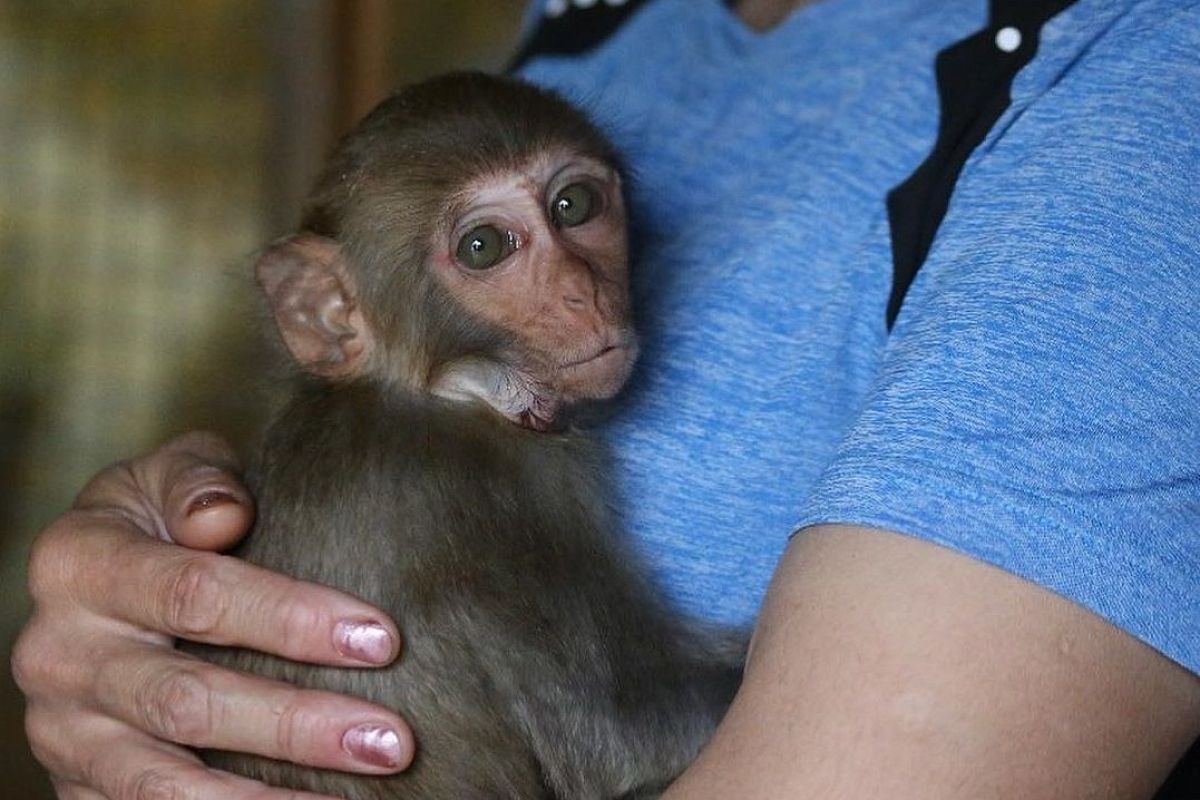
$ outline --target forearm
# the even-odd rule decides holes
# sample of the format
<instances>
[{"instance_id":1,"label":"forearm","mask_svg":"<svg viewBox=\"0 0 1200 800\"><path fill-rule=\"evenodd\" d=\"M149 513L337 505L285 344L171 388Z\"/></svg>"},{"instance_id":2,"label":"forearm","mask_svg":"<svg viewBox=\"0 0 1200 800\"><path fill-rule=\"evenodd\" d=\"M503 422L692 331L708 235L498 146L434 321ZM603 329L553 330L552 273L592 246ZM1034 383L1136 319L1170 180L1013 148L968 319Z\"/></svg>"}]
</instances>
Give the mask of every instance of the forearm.
<instances>
[{"instance_id":1,"label":"forearm","mask_svg":"<svg viewBox=\"0 0 1200 800\"><path fill-rule=\"evenodd\" d=\"M1149 797L1200 730L1200 679L1084 609L1027 582L929 543L875 530L823 527L807 530L792 543L776 575L759 623L742 691L713 741L698 761L667 795L672 800L709 797L768 798L976 798Z\"/></svg>"}]
</instances>

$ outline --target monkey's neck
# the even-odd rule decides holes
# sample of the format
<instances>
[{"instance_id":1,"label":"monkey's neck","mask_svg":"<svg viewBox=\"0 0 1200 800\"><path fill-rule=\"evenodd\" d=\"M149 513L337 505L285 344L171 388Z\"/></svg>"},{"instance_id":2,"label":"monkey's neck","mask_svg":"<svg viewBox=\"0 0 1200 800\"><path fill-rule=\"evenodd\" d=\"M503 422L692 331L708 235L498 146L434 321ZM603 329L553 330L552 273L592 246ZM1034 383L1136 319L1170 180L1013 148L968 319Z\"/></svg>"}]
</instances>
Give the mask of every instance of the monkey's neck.
<instances>
[{"instance_id":1,"label":"monkey's neck","mask_svg":"<svg viewBox=\"0 0 1200 800\"><path fill-rule=\"evenodd\" d=\"M436 396L459 402L482 401L515 424L539 431L556 430L559 425L560 402L548 388L542 386L524 374L504 364L480 357L470 357L453 362L441 369L430 386L430 392Z\"/></svg>"}]
</instances>

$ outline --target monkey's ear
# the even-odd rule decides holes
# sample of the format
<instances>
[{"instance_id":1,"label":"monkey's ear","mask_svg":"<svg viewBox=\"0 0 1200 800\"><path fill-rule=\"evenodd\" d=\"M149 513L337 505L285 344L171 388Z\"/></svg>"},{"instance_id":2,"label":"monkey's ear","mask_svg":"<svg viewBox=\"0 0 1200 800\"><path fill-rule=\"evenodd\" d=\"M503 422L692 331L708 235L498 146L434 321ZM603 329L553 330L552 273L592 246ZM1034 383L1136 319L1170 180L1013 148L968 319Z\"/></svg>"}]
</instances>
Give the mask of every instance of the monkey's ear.
<instances>
[{"instance_id":1,"label":"monkey's ear","mask_svg":"<svg viewBox=\"0 0 1200 800\"><path fill-rule=\"evenodd\" d=\"M318 376L334 380L349 379L362 373L373 346L373 337L359 305L353 278L338 244L333 240L312 235L299 235L276 242L259 259L256 266L256 280L266 295L282 338L289 351L303 369Z\"/></svg>"}]
</instances>

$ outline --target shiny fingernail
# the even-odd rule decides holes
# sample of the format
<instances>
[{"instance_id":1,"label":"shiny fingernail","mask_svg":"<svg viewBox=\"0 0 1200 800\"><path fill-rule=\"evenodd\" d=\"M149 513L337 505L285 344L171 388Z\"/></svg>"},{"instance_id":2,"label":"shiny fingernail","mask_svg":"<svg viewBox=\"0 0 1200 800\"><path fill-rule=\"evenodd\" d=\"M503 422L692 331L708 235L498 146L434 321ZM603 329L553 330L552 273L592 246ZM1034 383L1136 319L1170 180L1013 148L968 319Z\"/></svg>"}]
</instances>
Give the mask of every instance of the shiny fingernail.
<instances>
[{"instance_id":1,"label":"shiny fingernail","mask_svg":"<svg viewBox=\"0 0 1200 800\"><path fill-rule=\"evenodd\" d=\"M398 733L392 728L374 724L365 724L350 729L343 735L342 742L343 749L355 759L374 766L392 769L401 767L403 754Z\"/></svg>"},{"instance_id":2,"label":"shiny fingernail","mask_svg":"<svg viewBox=\"0 0 1200 800\"><path fill-rule=\"evenodd\" d=\"M237 504L237 499L231 494L225 491L217 489L211 489L200 493L189 502L185 515L189 517L198 512L221 505L232 504Z\"/></svg>"},{"instance_id":3,"label":"shiny fingernail","mask_svg":"<svg viewBox=\"0 0 1200 800\"><path fill-rule=\"evenodd\" d=\"M336 648L342 655L372 664L386 663L392 655L392 638L390 632L377 622L361 621L342 621L337 624L335 631Z\"/></svg>"}]
</instances>

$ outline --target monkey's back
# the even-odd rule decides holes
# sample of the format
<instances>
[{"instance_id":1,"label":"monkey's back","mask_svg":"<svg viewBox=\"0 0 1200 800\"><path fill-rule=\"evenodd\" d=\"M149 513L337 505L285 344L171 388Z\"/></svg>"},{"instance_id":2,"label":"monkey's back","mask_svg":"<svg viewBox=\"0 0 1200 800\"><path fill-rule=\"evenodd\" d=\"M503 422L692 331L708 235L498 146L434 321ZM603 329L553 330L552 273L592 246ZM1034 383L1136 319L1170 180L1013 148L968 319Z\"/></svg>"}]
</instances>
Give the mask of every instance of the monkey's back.
<instances>
[{"instance_id":1,"label":"monkey's back","mask_svg":"<svg viewBox=\"0 0 1200 800\"><path fill-rule=\"evenodd\" d=\"M383 670L339 670L301 665L258 654L234 651L205 652L207 658L312 687L354 693L398 710L414 728L419 750L414 766L401 775L375 779L311 770L243 756L216 756L218 765L280 785L337 794L350 800L471 798L618 797L659 787L686 765L708 734L736 686L736 670L706 660L660 606L613 535L596 448L582 435L536 433L519 428L481 408L383 391L367 385L309 388L272 425L253 484L260 501L259 523L238 554L253 562L361 596L393 616L406 638L399 662Z\"/></svg>"}]
</instances>

